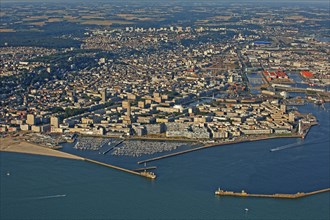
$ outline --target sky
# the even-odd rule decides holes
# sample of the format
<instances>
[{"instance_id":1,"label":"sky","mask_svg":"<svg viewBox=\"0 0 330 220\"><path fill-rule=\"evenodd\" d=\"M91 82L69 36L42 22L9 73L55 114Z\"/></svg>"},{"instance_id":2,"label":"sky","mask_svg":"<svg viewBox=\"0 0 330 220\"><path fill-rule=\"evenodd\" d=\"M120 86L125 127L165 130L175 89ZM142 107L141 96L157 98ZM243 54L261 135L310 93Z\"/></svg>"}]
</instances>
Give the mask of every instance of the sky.
<instances>
[{"instance_id":1,"label":"sky","mask_svg":"<svg viewBox=\"0 0 330 220\"><path fill-rule=\"evenodd\" d=\"M172 1L178 2L182 1L187 2L191 1L192 2L201 2L199 3L206 2L228 2L226 3L235 2L280 2L307 2L311 3L316 2L320 2L329 3L329 0L142 0L143 1L163 1L167 2ZM70 2L89 1L91 0L1 0L1 2L46 2L64 2L62 1ZM121 0L121 2L130 1L137 1L135 0ZM114 0L101 0L110 2ZM114 1L119 1L120 0L116 0ZM95 1L100 1L98 0Z\"/></svg>"},{"instance_id":2,"label":"sky","mask_svg":"<svg viewBox=\"0 0 330 220\"><path fill-rule=\"evenodd\" d=\"M293 4L297 3L298 4L300 3L305 5L322 4L327 4L330 8L330 0L0 0L0 6L1 8L1 3L25 3L23 2L30 3L36 2L41 3L61 3L66 2L64 3L89 2L110 2L108 3L115 2L123 2L121 3L130 2L135 2L133 3L142 2L174 2L180 2L189 3L187 2L201 3L205 2L210 3L217 3L215 2L224 3L268 3L266 4L272 3L279 4L277 3L290 4L294 3Z\"/></svg>"}]
</instances>

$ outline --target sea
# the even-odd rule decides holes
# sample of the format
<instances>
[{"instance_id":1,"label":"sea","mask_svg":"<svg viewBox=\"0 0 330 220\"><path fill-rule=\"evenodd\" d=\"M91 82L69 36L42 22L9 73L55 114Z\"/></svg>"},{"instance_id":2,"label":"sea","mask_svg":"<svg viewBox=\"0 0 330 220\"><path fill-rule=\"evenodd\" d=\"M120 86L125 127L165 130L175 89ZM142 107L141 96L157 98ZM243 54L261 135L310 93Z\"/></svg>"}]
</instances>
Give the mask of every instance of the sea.
<instances>
[{"instance_id":1,"label":"sea","mask_svg":"<svg viewBox=\"0 0 330 220\"><path fill-rule=\"evenodd\" d=\"M79 219L234 219L249 219L272 220L278 219L321 220L330 218L330 193L323 193L308 197L293 200L285 199L228 197L220 197L213 194L219 188L230 191L239 191L244 190L249 193L258 193L263 194L307 192L330 187L330 143L329 139L330 129L330 105L327 104L322 108L313 104L298 107L301 112L315 114L321 124L313 127L302 144L293 144L302 141L295 138L286 138L244 143L215 147L149 163L148 166L156 166L157 180L151 180L87 162L43 156L14 153L0 153L0 219ZM274 148L292 144L294 147L272 152L270 150Z\"/></svg>"}]
</instances>

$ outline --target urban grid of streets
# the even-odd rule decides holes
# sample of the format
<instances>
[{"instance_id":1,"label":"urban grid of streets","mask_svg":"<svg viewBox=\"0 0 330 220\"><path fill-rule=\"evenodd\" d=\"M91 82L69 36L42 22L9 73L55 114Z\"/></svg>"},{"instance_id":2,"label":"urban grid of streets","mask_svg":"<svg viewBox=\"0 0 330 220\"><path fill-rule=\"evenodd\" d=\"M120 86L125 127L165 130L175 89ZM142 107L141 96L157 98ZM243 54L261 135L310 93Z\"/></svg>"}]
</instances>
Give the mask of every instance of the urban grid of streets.
<instances>
[{"instance_id":1,"label":"urban grid of streets","mask_svg":"<svg viewBox=\"0 0 330 220\"><path fill-rule=\"evenodd\" d=\"M222 7L167 7L161 4L150 6L121 7L99 6L88 11L84 6L72 5L60 10L54 6L38 6L46 9L38 16L31 16L25 9L31 9L29 5L21 8L5 4L1 15L4 21L0 29L2 34L19 33L23 27L35 30L45 30L52 25L63 24L63 30L69 25L81 27L80 34L62 34L52 40L60 45L48 46L40 39L40 45L33 40L17 45L5 37L1 40L0 63L1 90L0 131L7 133L26 131L41 133L93 135L111 137L139 137L147 139L195 140L220 142L253 136L282 136L303 135L305 127L316 122L315 116L301 114L293 108L287 108L288 105L310 102L321 104L329 100L330 95L326 88L330 82L328 57L330 44L321 39L328 30L324 22L329 21L327 9L316 8L278 7L274 9L264 6L242 8L234 4ZM290 92L305 92L306 96L291 97ZM188 19L179 15L196 12L196 17ZM115 13L115 19L105 19L110 13ZM50 146L54 146L59 142L53 142ZM158 11L157 17L152 16Z\"/></svg>"}]
</instances>

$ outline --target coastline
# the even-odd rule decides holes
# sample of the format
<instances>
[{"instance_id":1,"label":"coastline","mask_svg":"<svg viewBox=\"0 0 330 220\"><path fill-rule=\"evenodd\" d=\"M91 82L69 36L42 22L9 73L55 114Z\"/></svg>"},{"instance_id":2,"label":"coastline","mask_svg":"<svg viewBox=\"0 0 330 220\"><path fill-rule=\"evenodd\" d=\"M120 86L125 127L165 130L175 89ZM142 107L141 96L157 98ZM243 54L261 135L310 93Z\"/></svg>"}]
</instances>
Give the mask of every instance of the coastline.
<instances>
[{"instance_id":1,"label":"coastline","mask_svg":"<svg viewBox=\"0 0 330 220\"><path fill-rule=\"evenodd\" d=\"M10 152L32 154L46 156L50 156L71 159L81 160L85 160L85 158L72 154L53 149L36 144L30 143L25 141L18 137L6 137L4 138L0 138L0 152ZM253 136L241 138L237 138L236 140L230 141L219 142L209 143L205 145L199 147L178 152L174 153L167 154L160 157L147 159L146 162L165 158L191 152L208 148L212 147L243 143L248 142L258 141L279 138L303 138L303 135L294 134L289 135L277 136ZM131 138L127 138L124 140L134 140L157 141L177 141L195 143L202 143L201 141L188 139L184 139L162 138L158 137L154 138L150 137L133 137Z\"/></svg>"},{"instance_id":2,"label":"coastline","mask_svg":"<svg viewBox=\"0 0 330 220\"><path fill-rule=\"evenodd\" d=\"M1 138L0 141L1 145L0 146L0 152L9 152L18 153L31 154L45 156L49 156L62 158L80 160L84 160L84 158L71 154L60 151L53 149L34 144L15 138L5 137L7 138Z\"/></svg>"},{"instance_id":3,"label":"coastline","mask_svg":"<svg viewBox=\"0 0 330 220\"><path fill-rule=\"evenodd\" d=\"M81 160L85 160L85 158L72 154L53 149L40 145L27 142L18 137L6 137L4 138L0 138L0 152L10 152L32 154L37 155L58 157L63 158ZM302 135L291 134L293 135L277 136L261 136L238 138L236 140L230 141L219 142L209 143L205 145L196 148L190 149L183 151L168 154L161 156L161 159L172 156L178 155L208 148L212 147L249 142L265 140L279 138L302 138ZM201 141L188 139L184 139L162 138L158 137L154 138L150 137L133 137L131 138L127 138L124 140L134 140L157 141L177 141L195 143L202 143ZM152 158L145 160L149 161L157 160L158 159Z\"/></svg>"},{"instance_id":4,"label":"coastline","mask_svg":"<svg viewBox=\"0 0 330 220\"><path fill-rule=\"evenodd\" d=\"M144 177L151 179L155 179L156 177L155 173L145 171L143 172L138 172L127 169L109 164L104 163L90 159L81 157L76 155L64 152L58 150L45 147L40 145L34 144L15 138L5 137L7 138L1 138L0 141L1 145L0 146L0 152L19 153L26 154L30 154L44 156L49 156L68 159L80 160L100 165L107 167L124 172Z\"/></svg>"},{"instance_id":5,"label":"coastline","mask_svg":"<svg viewBox=\"0 0 330 220\"><path fill-rule=\"evenodd\" d=\"M136 171L127 169L110 164L108 164L90 159L77 156L73 154L67 153L61 151L36 144L30 143L23 140L19 137L8 137L4 138L0 138L0 152L9 152L18 153L39 155L44 156L49 156L70 159L80 160L111 168L119 171L147 178L152 180L157 178L154 173L145 171L141 172ZM304 135L294 134L289 135L276 135L270 136L266 135L252 136L246 136L237 138L231 141L216 142L203 145L199 147L178 152L167 154L159 157L151 158L137 162L140 164L145 162L149 162L179 155L195 151L213 147L258 141L281 138L304 138ZM329 189L323 189L314 192L297 194L284 194L264 195L250 194L248 195L240 193L233 193L229 192L221 193L215 193L219 195L245 197L252 197L287 198L298 198L312 195L316 194L320 191L329 191ZM159 138L147 138L148 141L159 141ZM198 141L189 140L193 142L198 143ZM144 138L137 138L140 140ZM163 141L167 141L164 138Z\"/></svg>"}]
</instances>

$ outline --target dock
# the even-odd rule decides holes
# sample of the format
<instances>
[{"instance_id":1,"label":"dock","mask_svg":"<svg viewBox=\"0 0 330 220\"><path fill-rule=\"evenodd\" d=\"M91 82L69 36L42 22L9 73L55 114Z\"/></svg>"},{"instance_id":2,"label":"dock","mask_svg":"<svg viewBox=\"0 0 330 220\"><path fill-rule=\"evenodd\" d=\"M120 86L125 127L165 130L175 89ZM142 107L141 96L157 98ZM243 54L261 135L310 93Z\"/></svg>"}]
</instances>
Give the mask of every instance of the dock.
<instances>
[{"instance_id":1,"label":"dock","mask_svg":"<svg viewBox=\"0 0 330 220\"><path fill-rule=\"evenodd\" d=\"M110 147L109 149L101 153L104 155L111 151L113 148L114 150L114 147Z\"/></svg>"},{"instance_id":2,"label":"dock","mask_svg":"<svg viewBox=\"0 0 330 220\"><path fill-rule=\"evenodd\" d=\"M309 132L312 127L316 125L320 125L316 122L312 122L314 123L311 123L307 125L303 125L302 128L303 126L302 131L302 139L305 139Z\"/></svg>"},{"instance_id":3,"label":"dock","mask_svg":"<svg viewBox=\"0 0 330 220\"><path fill-rule=\"evenodd\" d=\"M93 160L86 158L84 158L85 161L96 164L111 168L128 173L144 177L151 179L155 179L156 177L156 175L154 173L145 171L145 169L142 173L131 170L123 168L109 164L108 164L101 162Z\"/></svg>"},{"instance_id":4,"label":"dock","mask_svg":"<svg viewBox=\"0 0 330 220\"><path fill-rule=\"evenodd\" d=\"M148 159L136 162L139 164L145 163L149 162L163 159L180 155L188 153L195 151L206 149L212 147L222 146L226 145L242 143L256 141L266 140L276 138L283 138L283 136L275 136L271 137L267 136L268 137L262 137L240 140L229 141L220 143L214 143L190 149L177 152L164 155ZM288 136L288 138L300 138L303 136L299 135L290 135L292 136Z\"/></svg>"},{"instance_id":5,"label":"dock","mask_svg":"<svg viewBox=\"0 0 330 220\"><path fill-rule=\"evenodd\" d=\"M330 191L330 188L326 188L326 189L319 190L306 193L302 192L298 192L295 194L250 194L246 192L243 190L240 192L226 191L219 189L215 191L215 195L221 196L225 196L244 197L251 197L266 198L270 198L289 199L296 199L322 193Z\"/></svg>"},{"instance_id":6,"label":"dock","mask_svg":"<svg viewBox=\"0 0 330 220\"><path fill-rule=\"evenodd\" d=\"M133 171L137 171L137 172L141 171L145 171L150 170L157 169L157 166L152 166L150 167L146 167L134 169Z\"/></svg>"},{"instance_id":7,"label":"dock","mask_svg":"<svg viewBox=\"0 0 330 220\"><path fill-rule=\"evenodd\" d=\"M117 143L112 147L111 147L107 150L101 153L104 155L111 151L111 150L115 148L125 141L126 140L121 140L121 141Z\"/></svg>"},{"instance_id":8,"label":"dock","mask_svg":"<svg viewBox=\"0 0 330 220\"><path fill-rule=\"evenodd\" d=\"M200 150L206 148L206 146L201 146L203 147L199 147L191 149L186 150L173 153L172 153L165 155L161 156L148 159L141 161L136 162L139 164L140 164L149 162L158 160L170 157L172 157L183 154L188 153L194 151Z\"/></svg>"}]
</instances>

